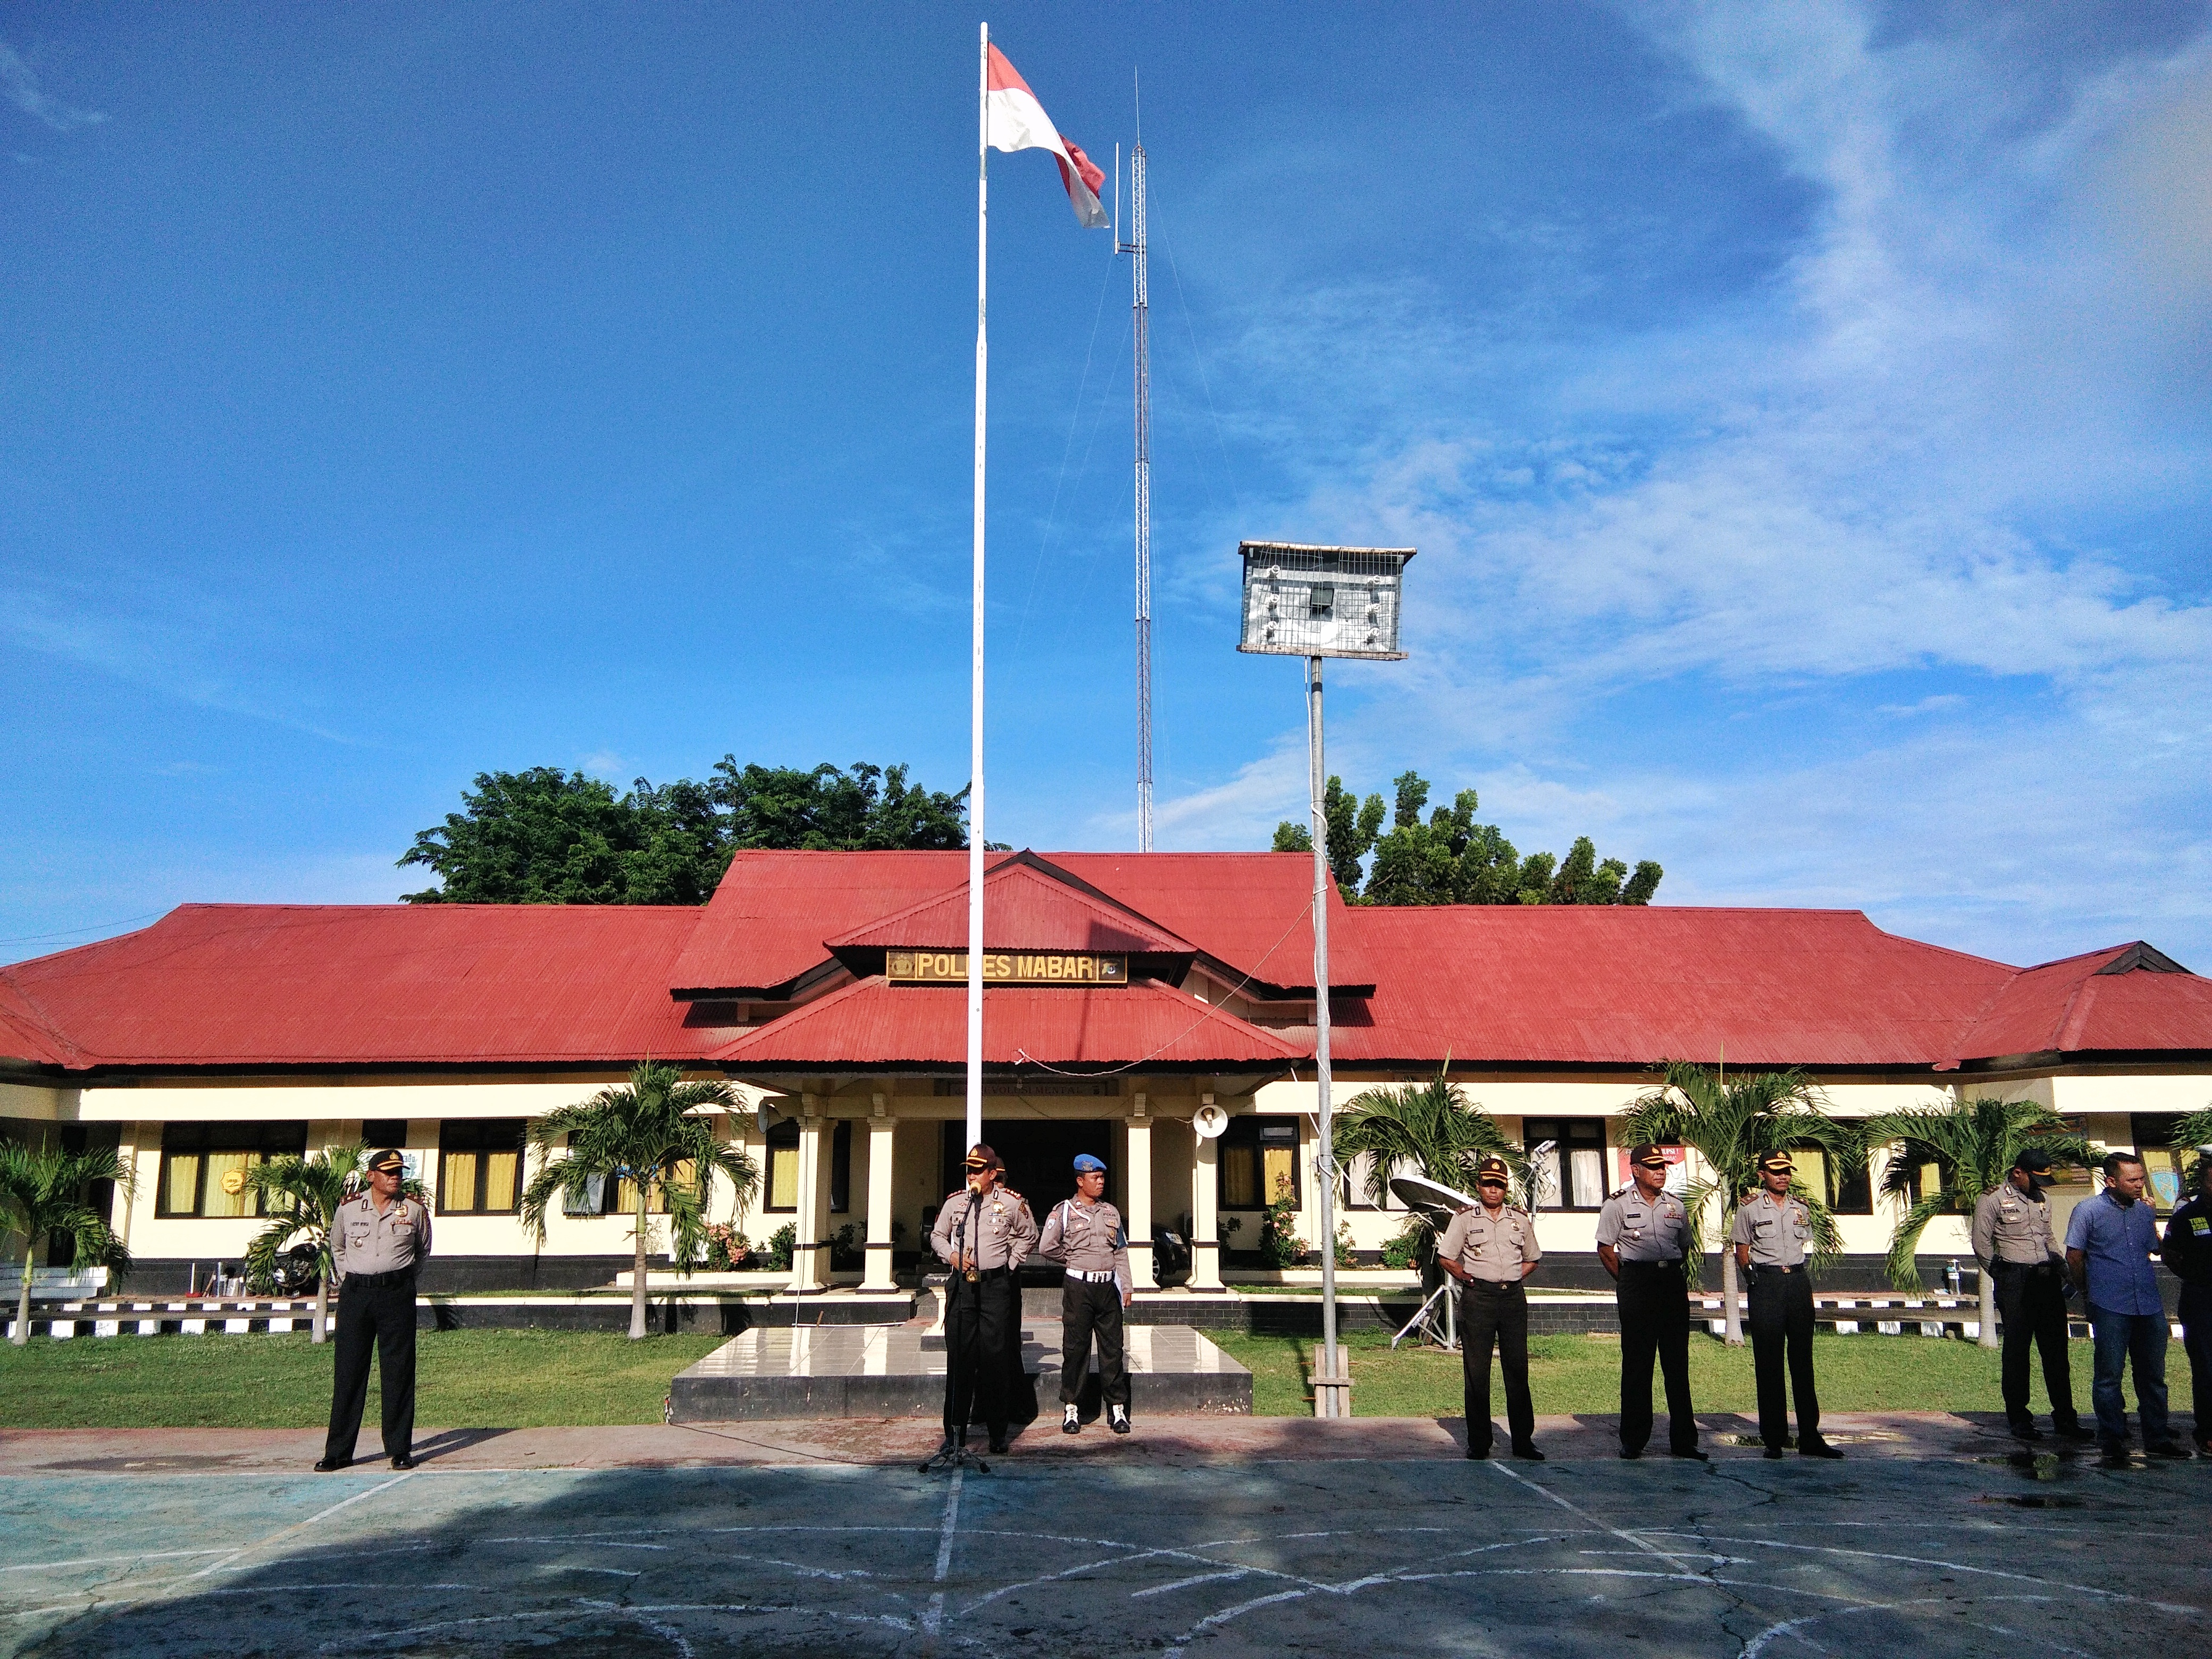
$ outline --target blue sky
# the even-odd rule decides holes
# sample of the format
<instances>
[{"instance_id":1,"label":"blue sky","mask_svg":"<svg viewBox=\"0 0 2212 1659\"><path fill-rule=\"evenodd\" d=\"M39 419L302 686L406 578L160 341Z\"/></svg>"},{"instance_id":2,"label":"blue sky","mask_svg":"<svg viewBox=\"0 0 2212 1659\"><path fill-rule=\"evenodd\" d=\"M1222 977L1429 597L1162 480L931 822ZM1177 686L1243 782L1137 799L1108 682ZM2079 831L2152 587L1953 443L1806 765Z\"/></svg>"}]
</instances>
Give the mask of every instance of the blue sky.
<instances>
[{"instance_id":1,"label":"blue sky","mask_svg":"<svg viewBox=\"0 0 2212 1659\"><path fill-rule=\"evenodd\" d=\"M1602 852L1664 862L1663 902L1861 907L1893 930L2021 963L2141 936L2212 971L2212 30L2202 4L1591 6L1004 7L993 32L1063 130L1102 159L1132 136L1138 70L1153 188L1159 845L1255 848L1303 803L1298 669L1233 652L1239 537L1412 544L1407 663L1333 670L1331 767L1365 790L1412 765L1448 792L1468 784L1524 851L1593 833ZM188 900L380 901L420 883L392 861L481 769L559 763L627 781L702 775L714 760L908 762L934 787L965 778L975 15L945 8L0 6L1 958L42 954ZM993 157L991 835L1040 848L1133 844L1127 264L1073 222L1048 159Z\"/></svg>"}]
</instances>

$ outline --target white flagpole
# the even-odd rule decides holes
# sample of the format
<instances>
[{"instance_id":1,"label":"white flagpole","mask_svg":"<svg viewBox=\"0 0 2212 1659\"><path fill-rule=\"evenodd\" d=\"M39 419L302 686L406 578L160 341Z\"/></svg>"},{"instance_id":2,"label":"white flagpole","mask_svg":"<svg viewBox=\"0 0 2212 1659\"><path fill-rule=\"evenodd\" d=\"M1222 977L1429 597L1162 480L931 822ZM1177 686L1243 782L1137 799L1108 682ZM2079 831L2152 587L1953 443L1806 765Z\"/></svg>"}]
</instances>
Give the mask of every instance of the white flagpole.
<instances>
[{"instance_id":1,"label":"white flagpole","mask_svg":"<svg viewBox=\"0 0 2212 1659\"><path fill-rule=\"evenodd\" d=\"M978 275L975 391L971 657L971 739L966 1078L967 1146L972 1146L982 1138L983 892L985 830L983 764L986 453L988 94L988 27L981 23L979 67Z\"/></svg>"}]
</instances>

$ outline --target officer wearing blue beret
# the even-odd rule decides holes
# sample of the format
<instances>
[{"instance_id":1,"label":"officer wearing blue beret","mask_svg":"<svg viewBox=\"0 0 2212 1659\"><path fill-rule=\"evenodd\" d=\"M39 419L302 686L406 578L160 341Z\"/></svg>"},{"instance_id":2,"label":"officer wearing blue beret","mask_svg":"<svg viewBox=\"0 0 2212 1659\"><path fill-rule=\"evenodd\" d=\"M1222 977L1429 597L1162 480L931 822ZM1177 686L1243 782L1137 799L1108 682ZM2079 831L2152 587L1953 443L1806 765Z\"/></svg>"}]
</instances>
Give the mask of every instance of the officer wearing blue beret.
<instances>
[{"instance_id":1,"label":"officer wearing blue beret","mask_svg":"<svg viewBox=\"0 0 2212 1659\"><path fill-rule=\"evenodd\" d=\"M1126 1231L1117 1208L1104 1199L1107 1167L1097 1157L1084 1152L1073 1160L1078 1194L1053 1207L1043 1225L1037 1253L1064 1264L1060 1389L1064 1433L1079 1433L1079 1395L1088 1374L1093 1336L1098 1350L1103 1396L1110 1428L1117 1434L1129 1433L1130 1382L1124 1359L1123 1310L1133 1297Z\"/></svg>"}]
</instances>

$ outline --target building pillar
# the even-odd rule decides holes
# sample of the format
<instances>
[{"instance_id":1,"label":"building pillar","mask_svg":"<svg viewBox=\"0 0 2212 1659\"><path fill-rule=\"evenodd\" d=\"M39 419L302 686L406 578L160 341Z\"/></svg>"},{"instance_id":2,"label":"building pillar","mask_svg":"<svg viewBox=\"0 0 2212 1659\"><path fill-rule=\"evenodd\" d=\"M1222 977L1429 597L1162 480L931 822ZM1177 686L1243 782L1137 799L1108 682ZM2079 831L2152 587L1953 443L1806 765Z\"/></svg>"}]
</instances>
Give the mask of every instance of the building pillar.
<instances>
[{"instance_id":1,"label":"building pillar","mask_svg":"<svg viewBox=\"0 0 2212 1659\"><path fill-rule=\"evenodd\" d=\"M1218 1139L1195 1137L1192 1194L1192 1269L1188 1289L1194 1291L1218 1291L1224 1288L1219 1274L1219 1246L1218 1234ZM1214 1097L1209 1091L1201 1096L1201 1104L1212 1104Z\"/></svg>"},{"instance_id":2,"label":"building pillar","mask_svg":"<svg viewBox=\"0 0 2212 1659\"><path fill-rule=\"evenodd\" d=\"M863 1292L886 1292L896 1290L892 1261L893 1163L896 1120L888 1110L889 1102L884 1093L874 1093L869 1126L866 1224L866 1269L860 1289Z\"/></svg>"},{"instance_id":3,"label":"building pillar","mask_svg":"<svg viewBox=\"0 0 2212 1659\"><path fill-rule=\"evenodd\" d=\"M802 1114L799 1140L799 1186L796 1221L798 1236L793 1253L792 1289L795 1293L826 1289L829 1284L828 1220L830 1139L835 1127L820 1111L820 1097L808 1092L801 1095Z\"/></svg>"},{"instance_id":4,"label":"building pillar","mask_svg":"<svg viewBox=\"0 0 2212 1659\"><path fill-rule=\"evenodd\" d=\"M1128 1259L1133 1289L1140 1291L1157 1288L1152 1245L1152 1129L1146 1094L1140 1091L1135 1094L1131 1117L1127 1126L1124 1180Z\"/></svg>"}]
</instances>

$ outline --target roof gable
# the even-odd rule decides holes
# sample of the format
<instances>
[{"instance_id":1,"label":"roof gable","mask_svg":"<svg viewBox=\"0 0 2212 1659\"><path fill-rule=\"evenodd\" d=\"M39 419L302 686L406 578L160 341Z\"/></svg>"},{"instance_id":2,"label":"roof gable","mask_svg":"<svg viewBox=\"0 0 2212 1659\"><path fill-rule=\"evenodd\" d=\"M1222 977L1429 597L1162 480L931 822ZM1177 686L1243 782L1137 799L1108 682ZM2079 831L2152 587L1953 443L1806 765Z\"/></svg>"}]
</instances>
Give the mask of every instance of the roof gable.
<instances>
[{"instance_id":1,"label":"roof gable","mask_svg":"<svg viewBox=\"0 0 2212 1659\"><path fill-rule=\"evenodd\" d=\"M1193 945L1108 900L1081 890L1048 871L1033 854L1024 853L1002 861L984 878L985 948L1008 951L1077 951L1135 955L1192 955ZM963 948L969 933L968 886L965 881L890 915L825 941L830 950L887 948Z\"/></svg>"}]
</instances>

